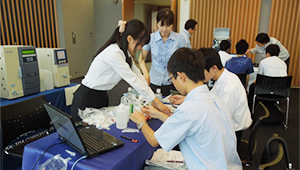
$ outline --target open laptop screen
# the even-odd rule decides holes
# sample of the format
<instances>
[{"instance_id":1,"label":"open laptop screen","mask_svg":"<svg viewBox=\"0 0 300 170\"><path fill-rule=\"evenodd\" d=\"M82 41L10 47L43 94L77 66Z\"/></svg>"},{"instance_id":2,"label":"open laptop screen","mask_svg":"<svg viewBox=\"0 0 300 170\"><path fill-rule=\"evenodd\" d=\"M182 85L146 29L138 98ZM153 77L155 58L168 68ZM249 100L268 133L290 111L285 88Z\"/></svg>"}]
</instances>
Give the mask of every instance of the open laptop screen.
<instances>
[{"instance_id":1,"label":"open laptop screen","mask_svg":"<svg viewBox=\"0 0 300 170\"><path fill-rule=\"evenodd\" d=\"M86 154L86 152L85 148L82 143L77 131L75 128L74 124L71 119L69 115L67 115L59 110L51 106L47 103L44 103L45 108L47 111L53 123L56 130L60 136L61 140L65 140L70 143L77 148L80 153L84 155Z\"/></svg>"}]
</instances>

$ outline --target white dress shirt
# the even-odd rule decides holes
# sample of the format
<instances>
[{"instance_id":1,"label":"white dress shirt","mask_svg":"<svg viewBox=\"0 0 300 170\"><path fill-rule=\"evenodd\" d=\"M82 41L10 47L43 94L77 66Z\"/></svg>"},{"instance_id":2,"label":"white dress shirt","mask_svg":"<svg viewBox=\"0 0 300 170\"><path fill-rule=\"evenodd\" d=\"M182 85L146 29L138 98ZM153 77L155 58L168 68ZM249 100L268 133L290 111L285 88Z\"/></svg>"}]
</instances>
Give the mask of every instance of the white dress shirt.
<instances>
[{"instance_id":1,"label":"white dress shirt","mask_svg":"<svg viewBox=\"0 0 300 170\"><path fill-rule=\"evenodd\" d=\"M247 97L245 89L240 80L235 74L230 72L226 69L225 68L223 72L221 75L215 83L213 89L212 87L211 92L222 99L226 104L230 112L232 120L233 120L233 124L235 131L245 130L246 129L250 126L252 122L251 115L248 105Z\"/></svg>"},{"instance_id":2,"label":"white dress shirt","mask_svg":"<svg viewBox=\"0 0 300 170\"><path fill-rule=\"evenodd\" d=\"M181 32L181 36L182 34L184 38L184 43L185 45L183 46L190 48L192 48L191 45L189 37L190 38L191 37L190 33L186 30L185 29Z\"/></svg>"},{"instance_id":3,"label":"white dress shirt","mask_svg":"<svg viewBox=\"0 0 300 170\"><path fill-rule=\"evenodd\" d=\"M233 57L231 56L226 52L224 51L219 50L221 51L218 52L222 63L223 67L225 67L226 62Z\"/></svg>"},{"instance_id":4,"label":"white dress shirt","mask_svg":"<svg viewBox=\"0 0 300 170\"><path fill-rule=\"evenodd\" d=\"M151 102L155 99L155 95L145 80L140 71L136 66L132 60L132 70L129 66L127 62L126 64L125 58L126 58L123 52L117 44L112 44L109 46L96 56L89 68L87 73L82 81L82 84L92 89L99 90L111 90L114 86L118 84L121 79L123 79L142 95L146 99ZM130 56L129 51L128 54Z\"/></svg>"},{"instance_id":5,"label":"white dress shirt","mask_svg":"<svg viewBox=\"0 0 300 170\"><path fill-rule=\"evenodd\" d=\"M290 57L290 55L286 48L276 39L272 37L270 37L270 41L267 43L262 47L261 47L257 45L256 46L256 47L250 50L251 53L255 53L262 54L265 56L266 52L266 47L271 44L275 44L279 46L280 50L279 56L278 56L281 60L285 61L286 60Z\"/></svg>"},{"instance_id":6,"label":"white dress shirt","mask_svg":"<svg viewBox=\"0 0 300 170\"><path fill-rule=\"evenodd\" d=\"M178 144L183 155L185 161L189 170L209 169L212 170L242 170L242 166L236 148L236 138L228 109L223 101L212 93L210 93L206 85L202 85L195 88L188 93L183 103L178 107L173 115L168 118L154 134L159 144L164 150L169 151Z\"/></svg>"},{"instance_id":7,"label":"white dress shirt","mask_svg":"<svg viewBox=\"0 0 300 170\"><path fill-rule=\"evenodd\" d=\"M276 56L272 56L264 59L260 62L258 69L258 74L266 75L267 76L278 77L282 77L287 76L287 66L285 62L280 59Z\"/></svg>"}]
</instances>

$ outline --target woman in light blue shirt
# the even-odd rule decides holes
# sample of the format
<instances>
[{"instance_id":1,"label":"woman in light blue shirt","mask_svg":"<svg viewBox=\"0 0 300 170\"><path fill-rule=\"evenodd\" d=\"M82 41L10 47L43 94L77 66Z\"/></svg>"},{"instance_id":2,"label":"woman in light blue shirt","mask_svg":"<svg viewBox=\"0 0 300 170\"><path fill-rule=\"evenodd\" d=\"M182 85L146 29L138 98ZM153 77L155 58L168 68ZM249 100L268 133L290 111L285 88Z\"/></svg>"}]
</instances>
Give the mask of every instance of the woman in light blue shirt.
<instances>
[{"instance_id":1,"label":"woman in light blue shirt","mask_svg":"<svg viewBox=\"0 0 300 170\"><path fill-rule=\"evenodd\" d=\"M182 35L172 31L174 24L174 13L170 9L164 8L159 11L156 17L158 27L158 31L151 34L150 37L150 42L144 46L139 58L139 63L144 77L150 86L155 93L157 88L160 88L164 97L170 94L170 90L176 90L172 83L168 82L169 76L167 70L167 65L170 58L173 53L178 49L184 46L183 36ZM147 69L145 63L146 56L147 56L149 51L151 51L151 58L152 60L150 72L149 73Z\"/></svg>"}]
</instances>

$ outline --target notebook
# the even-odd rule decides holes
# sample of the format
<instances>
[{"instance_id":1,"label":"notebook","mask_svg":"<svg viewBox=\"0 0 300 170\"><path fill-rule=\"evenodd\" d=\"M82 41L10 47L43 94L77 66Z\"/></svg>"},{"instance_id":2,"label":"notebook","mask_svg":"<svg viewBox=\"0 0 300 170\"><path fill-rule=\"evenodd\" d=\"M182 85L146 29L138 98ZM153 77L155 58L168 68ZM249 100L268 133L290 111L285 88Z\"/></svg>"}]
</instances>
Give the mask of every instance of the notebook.
<instances>
[{"instance_id":1,"label":"notebook","mask_svg":"<svg viewBox=\"0 0 300 170\"><path fill-rule=\"evenodd\" d=\"M49 116L52 121L55 128L59 135L60 139L64 140L69 145L76 150L81 154L87 156L87 158L93 157L101 154L118 148L124 145L124 142L101 130L93 126L88 126L77 129L73 121L71 116L51 105L46 102L43 102Z\"/></svg>"}]
</instances>

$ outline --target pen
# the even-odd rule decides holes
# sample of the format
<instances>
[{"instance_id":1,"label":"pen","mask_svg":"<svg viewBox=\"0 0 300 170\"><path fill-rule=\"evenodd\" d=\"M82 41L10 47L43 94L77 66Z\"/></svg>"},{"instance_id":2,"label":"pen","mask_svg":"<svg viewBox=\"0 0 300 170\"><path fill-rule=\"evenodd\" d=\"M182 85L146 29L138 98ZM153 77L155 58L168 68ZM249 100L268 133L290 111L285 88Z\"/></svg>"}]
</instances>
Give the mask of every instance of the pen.
<instances>
[{"instance_id":1,"label":"pen","mask_svg":"<svg viewBox=\"0 0 300 170\"><path fill-rule=\"evenodd\" d=\"M174 163L183 163L183 161L179 161L171 160L167 160L167 162Z\"/></svg>"},{"instance_id":2,"label":"pen","mask_svg":"<svg viewBox=\"0 0 300 170\"><path fill-rule=\"evenodd\" d=\"M124 136L121 135L120 137L125 139L130 140L135 143L139 142L137 141L139 140L134 139Z\"/></svg>"}]
</instances>

